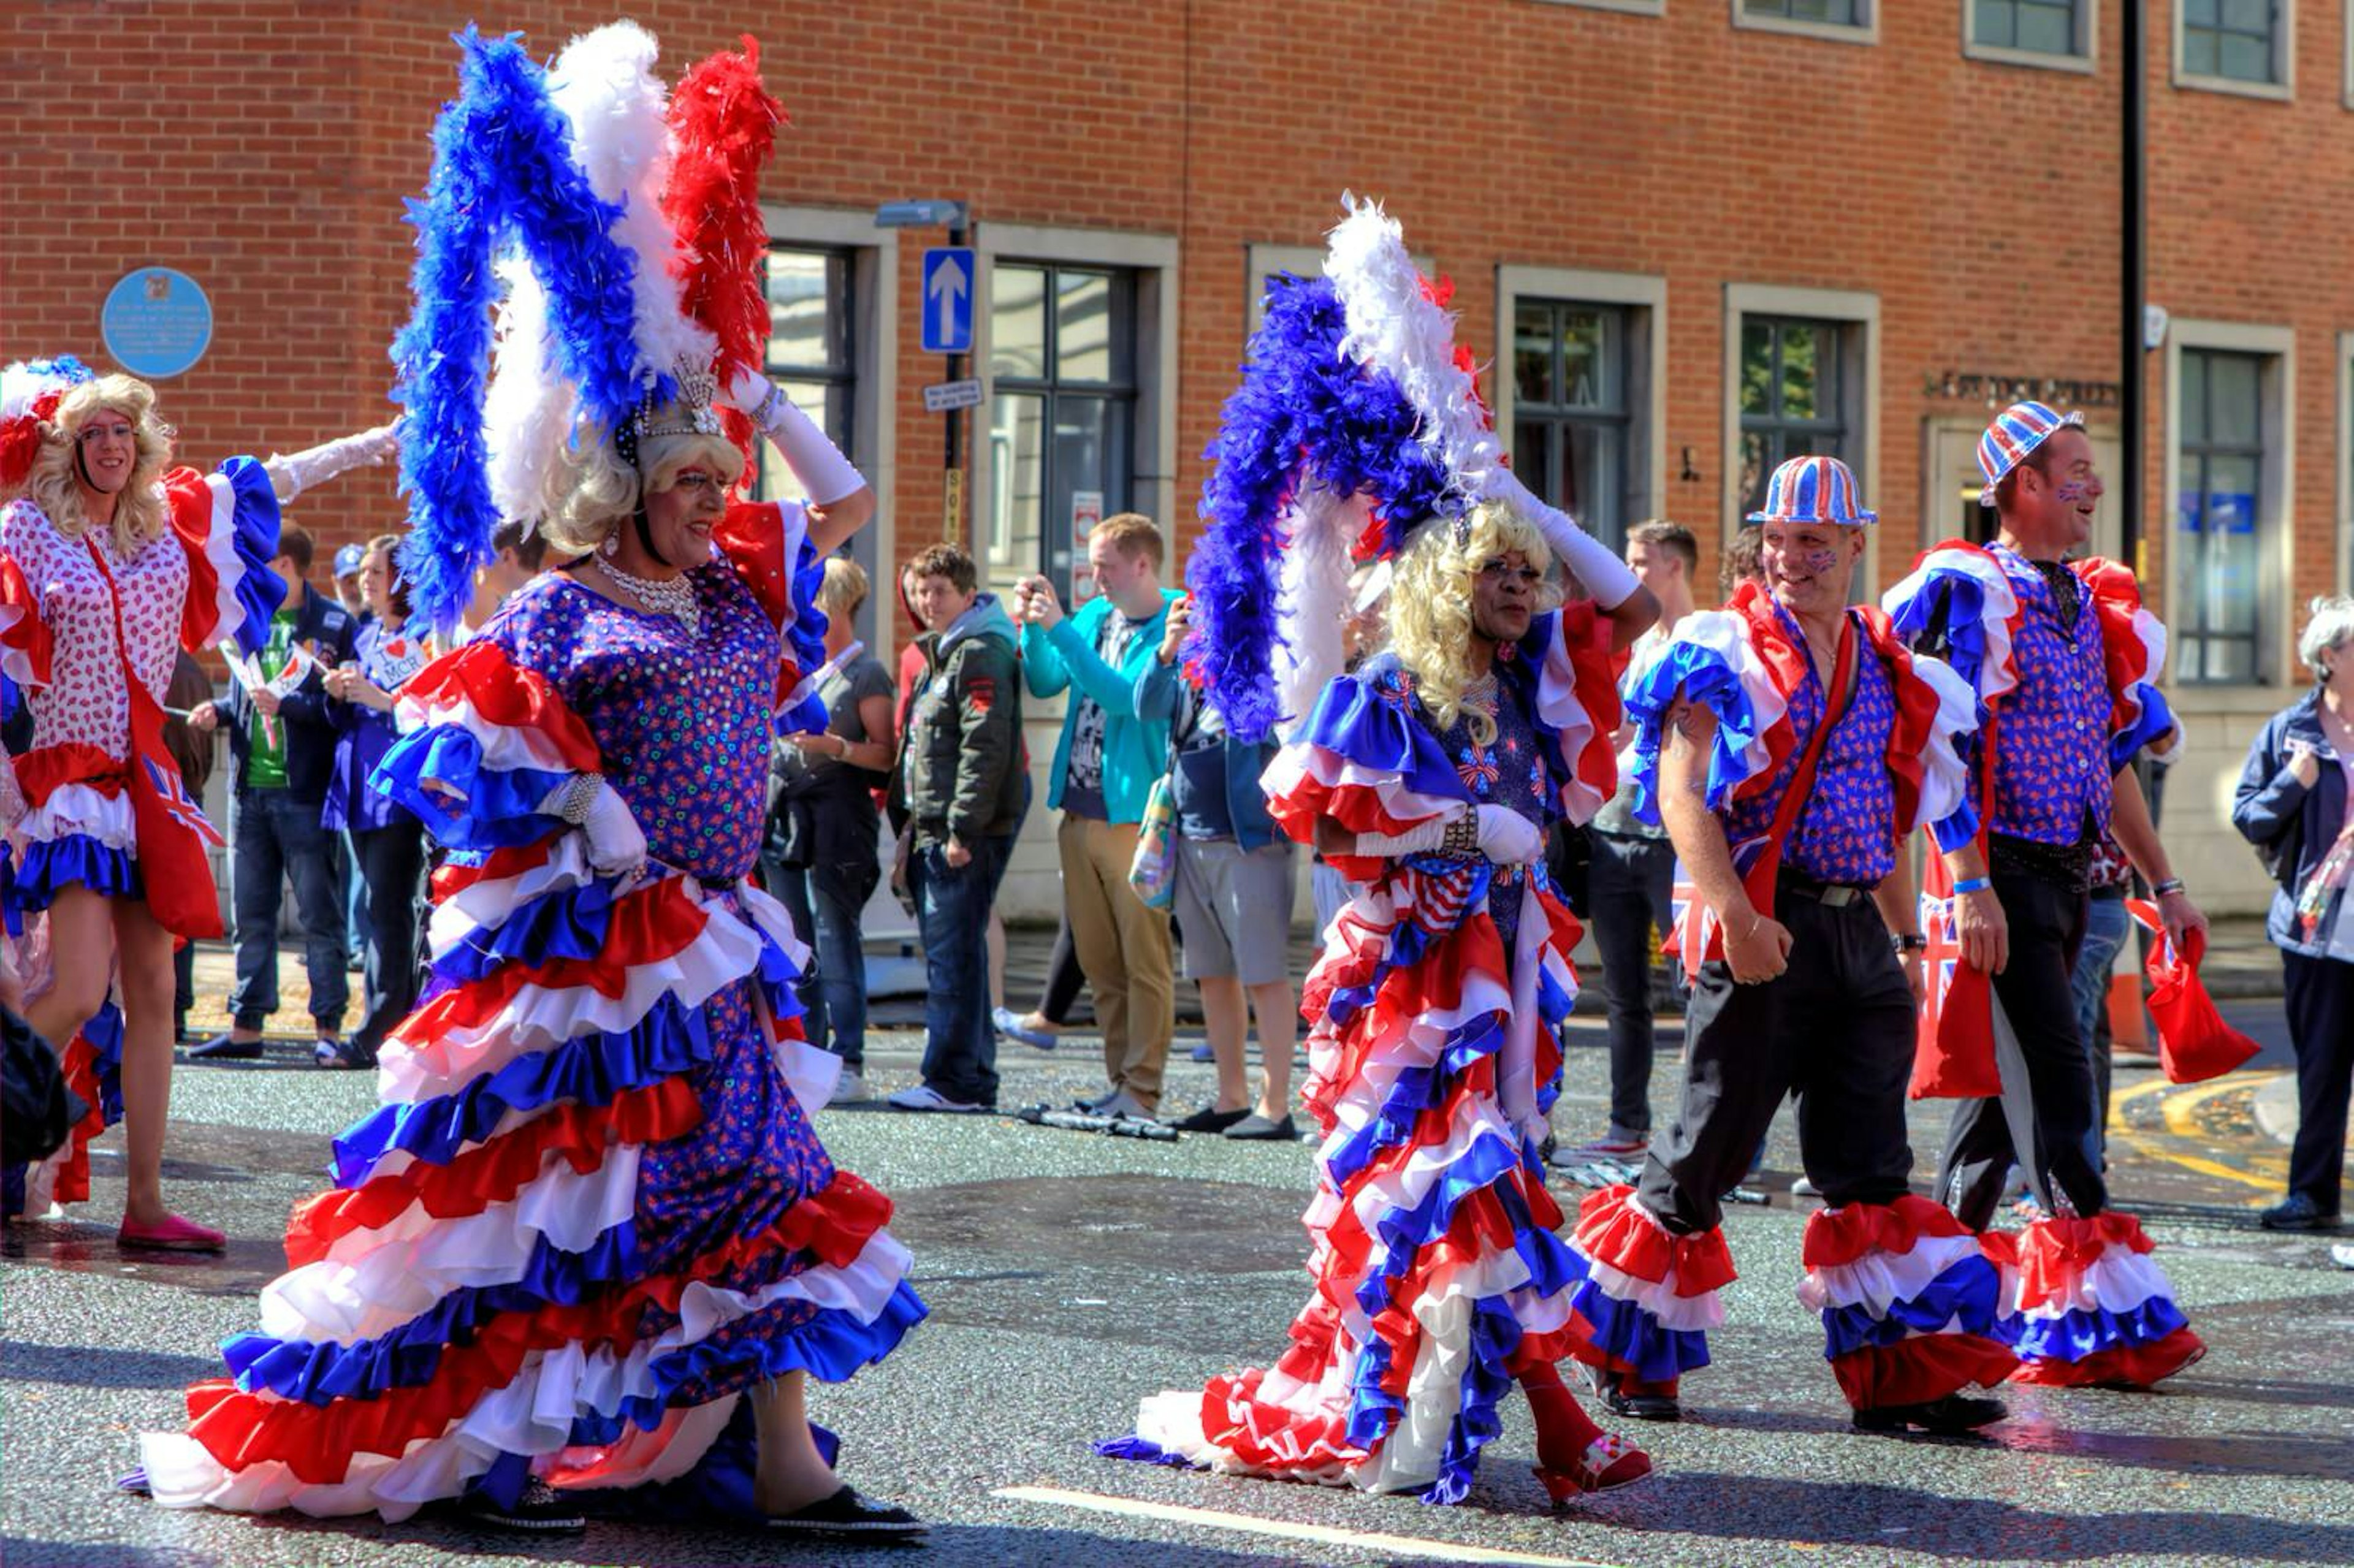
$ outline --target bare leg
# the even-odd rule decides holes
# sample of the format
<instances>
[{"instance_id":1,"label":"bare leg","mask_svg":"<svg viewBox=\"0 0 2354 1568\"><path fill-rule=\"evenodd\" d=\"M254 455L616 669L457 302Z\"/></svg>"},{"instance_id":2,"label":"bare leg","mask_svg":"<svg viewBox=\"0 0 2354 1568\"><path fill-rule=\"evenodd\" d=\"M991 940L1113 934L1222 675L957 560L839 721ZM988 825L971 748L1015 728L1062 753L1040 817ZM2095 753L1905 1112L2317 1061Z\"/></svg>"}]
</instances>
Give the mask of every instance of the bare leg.
<instances>
[{"instance_id":1,"label":"bare leg","mask_svg":"<svg viewBox=\"0 0 2354 1568\"><path fill-rule=\"evenodd\" d=\"M47 915L53 974L51 985L25 1010L27 1021L60 1054L103 1002L114 955L109 900L85 886L76 885L58 890Z\"/></svg>"},{"instance_id":2,"label":"bare leg","mask_svg":"<svg viewBox=\"0 0 2354 1568\"><path fill-rule=\"evenodd\" d=\"M755 1501L764 1513L773 1515L788 1514L831 1496L842 1484L819 1454L809 1428L804 1398L806 1373L795 1372L754 1386L745 1393L754 1410L758 1447Z\"/></svg>"},{"instance_id":3,"label":"bare leg","mask_svg":"<svg viewBox=\"0 0 2354 1568\"><path fill-rule=\"evenodd\" d=\"M1263 1067L1262 1092L1256 1108L1257 1114L1271 1121L1279 1121L1289 1112L1289 1083L1299 1016L1292 989L1287 979L1249 988L1249 997L1262 1049Z\"/></svg>"},{"instance_id":4,"label":"bare leg","mask_svg":"<svg viewBox=\"0 0 2354 1568\"><path fill-rule=\"evenodd\" d=\"M139 901L113 900L115 942L122 955L121 978L124 1020L123 1062L122 1075L128 1181L124 1218L131 1223L151 1226L170 1216L161 1192L161 1171L173 1064L173 938Z\"/></svg>"},{"instance_id":5,"label":"bare leg","mask_svg":"<svg viewBox=\"0 0 2354 1568\"><path fill-rule=\"evenodd\" d=\"M1213 1052L1217 1080L1214 1108L1220 1112L1239 1111L1248 1103L1245 1054L1247 1022L1244 990L1238 979L1230 975L1201 978L1196 981L1201 998L1208 1043Z\"/></svg>"}]
</instances>

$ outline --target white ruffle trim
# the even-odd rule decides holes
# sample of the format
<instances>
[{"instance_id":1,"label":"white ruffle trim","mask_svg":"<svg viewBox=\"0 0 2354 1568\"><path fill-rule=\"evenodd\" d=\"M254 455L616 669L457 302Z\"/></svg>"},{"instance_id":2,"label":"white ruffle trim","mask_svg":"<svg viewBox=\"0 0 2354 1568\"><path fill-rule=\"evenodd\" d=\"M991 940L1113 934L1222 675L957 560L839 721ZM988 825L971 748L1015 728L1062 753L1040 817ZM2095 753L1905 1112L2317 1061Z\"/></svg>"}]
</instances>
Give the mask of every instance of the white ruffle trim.
<instances>
[{"instance_id":1,"label":"white ruffle trim","mask_svg":"<svg viewBox=\"0 0 2354 1568\"><path fill-rule=\"evenodd\" d=\"M1261 775L1261 789L1269 800L1287 800L1310 780L1325 789L1357 788L1373 791L1384 814L1405 828L1440 818L1459 815L1464 807L1461 800L1424 795L1408 788L1402 775L1361 766L1327 748L1306 741L1298 741L1280 749Z\"/></svg>"},{"instance_id":2,"label":"white ruffle trim","mask_svg":"<svg viewBox=\"0 0 2354 1568\"><path fill-rule=\"evenodd\" d=\"M2006 574L1993 558L1972 549L1937 549L1927 553L1911 572L1882 596L1882 608L1893 618L1914 599L1935 591L1936 577L1943 572L1967 577L1981 587L1983 609L1981 625L1987 657L1978 675L1978 698L1989 704L2015 687L2017 677L2012 666L2010 623L2019 612L2018 599Z\"/></svg>"},{"instance_id":3,"label":"white ruffle trim","mask_svg":"<svg viewBox=\"0 0 2354 1568\"><path fill-rule=\"evenodd\" d=\"M56 842L75 834L85 834L110 849L135 850L136 832L132 803L128 792L109 796L88 783L73 782L57 787L43 803L27 810L15 829L28 842Z\"/></svg>"},{"instance_id":4,"label":"white ruffle trim","mask_svg":"<svg viewBox=\"0 0 2354 1568\"><path fill-rule=\"evenodd\" d=\"M1911 1251L1901 1255L1875 1250L1850 1264L1807 1270L1797 1290L1802 1305L1816 1311L1863 1305L1874 1319L1884 1319L1894 1303L1918 1298L1933 1280L1958 1261L1982 1255L1975 1236L1919 1236Z\"/></svg>"}]
</instances>

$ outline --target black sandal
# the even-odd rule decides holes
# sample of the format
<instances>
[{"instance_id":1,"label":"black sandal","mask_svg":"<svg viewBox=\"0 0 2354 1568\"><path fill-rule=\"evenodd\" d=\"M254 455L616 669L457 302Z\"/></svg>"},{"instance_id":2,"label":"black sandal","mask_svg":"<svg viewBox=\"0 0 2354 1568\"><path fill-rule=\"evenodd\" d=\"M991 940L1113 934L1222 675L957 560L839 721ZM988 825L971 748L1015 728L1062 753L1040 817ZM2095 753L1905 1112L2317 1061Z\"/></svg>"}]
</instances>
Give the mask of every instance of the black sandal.
<instances>
[{"instance_id":1,"label":"black sandal","mask_svg":"<svg viewBox=\"0 0 2354 1568\"><path fill-rule=\"evenodd\" d=\"M512 1506L502 1506L479 1489L468 1491L453 1504L457 1516L467 1522L500 1530L546 1534L580 1532L586 1530L586 1516L576 1505L538 1477L531 1477Z\"/></svg>"},{"instance_id":2,"label":"black sandal","mask_svg":"<svg viewBox=\"0 0 2354 1568\"><path fill-rule=\"evenodd\" d=\"M797 1538L818 1541L907 1542L922 1537L929 1528L925 1522L903 1509L868 1499L846 1483L832 1495L789 1514L769 1516L764 1522L768 1531Z\"/></svg>"}]
</instances>

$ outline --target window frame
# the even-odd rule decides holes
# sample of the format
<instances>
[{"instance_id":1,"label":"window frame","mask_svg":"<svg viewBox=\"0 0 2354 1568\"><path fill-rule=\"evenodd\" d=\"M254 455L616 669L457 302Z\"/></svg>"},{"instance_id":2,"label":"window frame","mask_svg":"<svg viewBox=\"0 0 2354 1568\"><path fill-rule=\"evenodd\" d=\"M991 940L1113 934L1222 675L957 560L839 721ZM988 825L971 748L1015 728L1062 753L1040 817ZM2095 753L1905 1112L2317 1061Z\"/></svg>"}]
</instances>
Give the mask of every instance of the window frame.
<instances>
[{"instance_id":1,"label":"window frame","mask_svg":"<svg viewBox=\"0 0 2354 1568\"><path fill-rule=\"evenodd\" d=\"M2285 325L2176 319L2169 328L2166 354L2162 573L2165 588L2160 614L2171 621L2179 606L2184 553L2174 546L2181 503L2182 421L2182 355L2185 351L2253 354L2265 360L2260 373L2260 429L2270 434L2259 464L2254 683L2177 681L2179 650L2171 648L2166 683L2199 693L2264 692L2275 694L2294 683L2294 627L2283 630L2293 576L2294 528L2296 500L2296 332Z\"/></svg>"},{"instance_id":2,"label":"window frame","mask_svg":"<svg viewBox=\"0 0 2354 1568\"><path fill-rule=\"evenodd\" d=\"M2186 67L2187 8L2181 0L2174 0L2172 6L2172 56L2170 63L2170 84L2180 90L2207 91L2285 103L2294 99L2296 58L2296 0L2271 0L2277 8L2274 51L2277 81L2253 82L2233 78L2192 72Z\"/></svg>"},{"instance_id":3,"label":"window frame","mask_svg":"<svg viewBox=\"0 0 2354 1568\"><path fill-rule=\"evenodd\" d=\"M1499 437L1510 450L1516 425L1518 393L1511 356L1519 306L1523 301L1606 307L1624 313L1626 469L1621 486L1628 527L1649 516L1672 516L1674 509L1667 490L1667 418L1668 287L1665 276L1507 264L1496 268L1495 374L1490 387Z\"/></svg>"},{"instance_id":4,"label":"window frame","mask_svg":"<svg viewBox=\"0 0 2354 1568\"><path fill-rule=\"evenodd\" d=\"M2075 12L2075 47L2071 54L2058 55L2010 46L1984 44L1976 39L1978 9L1986 0L1965 0L1960 8L1962 53L1966 58L1989 63L2089 75L2098 71L2099 8L2101 0L2073 0Z\"/></svg>"},{"instance_id":5,"label":"window frame","mask_svg":"<svg viewBox=\"0 0 2354 1568\"><path fill-rule=\"evenodd\" d=\"M1666 15L1666 0L1533 0L1538 4L1602 11L1643 16L1659 17Z\"/></svg>"},{"instance_id":6,"label":"window frame","mask_svg":"<svg viewBox=\"0 0 2354 1568\"><path fill-rule=\"evenodd\" d=\"M1747 508L1740 493L1741 413L1740 388L1743 328L1747 316L1825 320L1852 329L1842 346L1843 415L1853 436L1848 464L1855 477L1862 504L1881 511L1886 503L1880 491L1882 437L1882 302L1875 292L1728 282L1724 289L1719 496L1719 514L1723 531L1720 550L1741 526ZM1859 568L1865 586L1880 583L1881 528L1867 529L1867 548Z\"/></svg>"},{"instance_id":7,"label":"window frame","mask_svg":"<svg viewBox=\"0 0 2354 1568\"><path fill-rule=\"evenodd\" d=\"M1740 30L1776 34L1856 45L1875 46L1881 42L1882 0L1856 0L1864 19L1853 24L1826 23L1785 16L1748 14L1745 0L1730 0L1731 25Z\"/></svg>"},{"instance_id":8,"label":"window frame","mask_svg":"<svg viewBox=\"0 0 2354 1568\"><path fill-rule=\"evenodd\" d=\"M875 520L852 538L849 553L869 575L871 594L856 618L860 638L872 649L887 642L897 598L889 580L896 572L895 506L899 371L896 291L899 244L896 231L875 228L871 209L848 210L762 204L771 249L841 251L850 256L851 445L845 453L867 480L877 502Z\"/></svg>"}]
</instances>

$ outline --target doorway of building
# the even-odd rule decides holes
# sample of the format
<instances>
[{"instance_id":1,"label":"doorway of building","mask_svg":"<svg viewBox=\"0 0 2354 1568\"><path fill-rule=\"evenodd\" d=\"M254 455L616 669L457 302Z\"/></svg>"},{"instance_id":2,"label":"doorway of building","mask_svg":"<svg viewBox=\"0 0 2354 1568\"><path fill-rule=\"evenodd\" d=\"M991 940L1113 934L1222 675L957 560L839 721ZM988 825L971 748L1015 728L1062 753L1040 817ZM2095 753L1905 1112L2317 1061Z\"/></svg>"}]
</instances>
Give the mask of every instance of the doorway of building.
<instances>
[{"instance_id":1,"label":"doorway of building","mask_svg":"<svg viewBox=\"0 0 2354 1568\"><path fill-rule=\"evenodd\" d=\"M1995 532L1995 514L1978 503L1983 477L1977 460L1977 446L1987 426L1983 420L1935 416L1925 421L1920 547L1955 537L1983 545L1992 541ZM2120 437L2115 428L2091 423L2087 428L2098 470L2107 486L2096 507L2087 554L2113 556L2119 547L2121 533L2115 481L2122 460Z\"/></svg>"}]
</instances>

